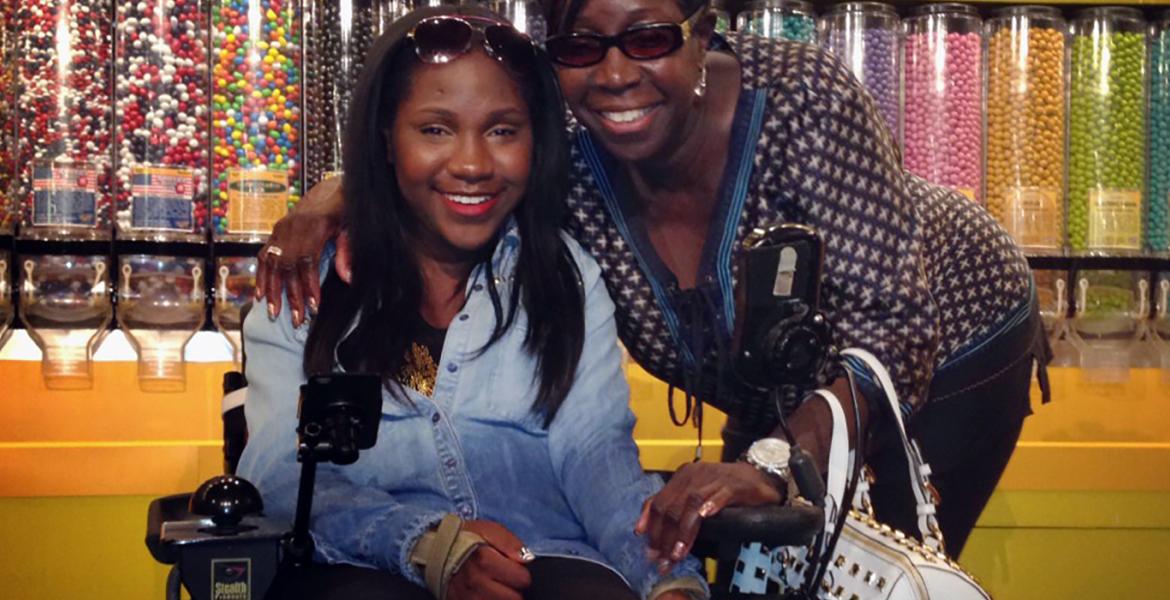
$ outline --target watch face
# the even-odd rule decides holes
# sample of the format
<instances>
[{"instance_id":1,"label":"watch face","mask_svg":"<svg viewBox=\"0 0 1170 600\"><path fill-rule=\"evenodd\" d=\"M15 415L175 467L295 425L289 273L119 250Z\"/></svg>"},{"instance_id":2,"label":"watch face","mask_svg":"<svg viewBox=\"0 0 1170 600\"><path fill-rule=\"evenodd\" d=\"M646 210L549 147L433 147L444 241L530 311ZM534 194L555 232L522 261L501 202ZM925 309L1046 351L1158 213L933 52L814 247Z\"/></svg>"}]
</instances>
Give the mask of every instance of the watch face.
<instances>
[{"instance_id":1,"label":"watch face","mask_svg":"<svg viewBox=\"0 0 1170 600\"><path fill-rule=\"evenodd\" d=\"M760 464L769 466L786 468L787 466L790 454L790 447L787 442L774 438L764 438L752 444L749 449L749 457L754 461Z\"/></svg>"}]
</instances>

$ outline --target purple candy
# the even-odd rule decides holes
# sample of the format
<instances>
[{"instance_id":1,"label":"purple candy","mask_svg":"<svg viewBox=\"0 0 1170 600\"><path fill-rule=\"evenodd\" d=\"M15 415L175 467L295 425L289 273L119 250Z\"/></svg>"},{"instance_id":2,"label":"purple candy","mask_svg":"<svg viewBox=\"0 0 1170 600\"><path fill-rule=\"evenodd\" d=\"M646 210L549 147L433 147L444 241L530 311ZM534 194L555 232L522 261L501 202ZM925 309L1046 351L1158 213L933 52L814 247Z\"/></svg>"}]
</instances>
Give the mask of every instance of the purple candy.
<instances>
[{"instance_id":1,"label":"purple candy","mask_svg":"<svg viewBox=\"0 0 1170 600\"><path fill-rule=\"evenodd\" d=\"M898 33L892 29L868 28L862 30L839 28L830 25L824 35L826 47L848 65L855 75L875 100L880 113L895 136L899 135L899 82Z\"/></svg>"}]
</instances>

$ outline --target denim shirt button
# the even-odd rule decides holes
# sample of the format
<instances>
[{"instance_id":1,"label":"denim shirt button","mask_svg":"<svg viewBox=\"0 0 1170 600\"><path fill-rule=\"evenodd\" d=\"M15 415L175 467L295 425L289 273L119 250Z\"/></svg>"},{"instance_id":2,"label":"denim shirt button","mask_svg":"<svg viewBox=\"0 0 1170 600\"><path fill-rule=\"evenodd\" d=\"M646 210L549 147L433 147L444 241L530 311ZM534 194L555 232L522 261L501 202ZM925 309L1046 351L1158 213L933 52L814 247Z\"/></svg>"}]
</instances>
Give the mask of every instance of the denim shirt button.
<instances>
[{"instance_id":1,"label":"denim shirt button","mask_svg":"<svg viewBox=\"0 0 1170 600\"><path fill-rule=\"evenodd\" d=\"M447 371L451 373L455 373L458 369L458 365L457 364L452 362L453 363L448 363L447 367Z\"/></svg>"},{"instance_id":2,"label":"denim shirt button","mask_svg":"<svg viewBox=\"0 0 1170 600\"><path fill-rule=\"evenodd\" d=\"M470 518L472 515L472 509L468 506L465 505L460 508L460 513L466 518Z\"/></svg>"},{"instance_id":3,"label":"denim shirt button","mask_svg":"<svg viewBox=\"0 0 1170 600\"><path fill-rule=\"evenodd\" d=\"M437 423L440 421L441 417L440 413L436 412L431 416L432 423Z\"/></svg>"}]
</instances>

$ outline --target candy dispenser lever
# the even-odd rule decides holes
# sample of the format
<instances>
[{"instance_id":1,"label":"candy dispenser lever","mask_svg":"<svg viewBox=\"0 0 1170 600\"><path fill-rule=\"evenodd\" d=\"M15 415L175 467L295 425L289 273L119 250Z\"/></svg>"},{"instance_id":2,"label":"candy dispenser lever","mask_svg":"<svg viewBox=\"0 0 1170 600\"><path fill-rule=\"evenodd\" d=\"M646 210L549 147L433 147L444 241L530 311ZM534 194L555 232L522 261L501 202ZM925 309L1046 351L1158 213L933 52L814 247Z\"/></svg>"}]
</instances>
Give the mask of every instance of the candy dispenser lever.
<instances>
[{"instance_id":1,"label":"candy dispenser lever","mask_svg":"<svg viewBox=\"0 0 1170 600\"><path fill-rule=\"evenodd\" d=\"M1075 313L1077 317L1083 317L1086 311L1087 293L1090 285L1088 279L1081 277L1078 282L1077 303Z\"/></svg>"},{"instance_id":2,"label":"candy dispenser lever","mask_svg":"<svg viewBox=\"0 0 1170 600\"><path fill-rule=\"evenodd\" d=\"M120 269L121 273L121 288L120 290L121 300L125 301L131 296L131 287L130 282L133 270L130 264L123 264Z\"/></svg>"},{"instance_id":3,"label":"candy dispenser lever","mask_svg":"<svg viewBox=\"0 0 1170 600\"><path fill-rule=\"evenodd\" d=\"M193 285L191 295L192 301L199 303L203 302L205 298L205 293L202 280L203 272L202 268L198 266L194 266L191 271L192 275Z\"/></svg>"}]
</instances>

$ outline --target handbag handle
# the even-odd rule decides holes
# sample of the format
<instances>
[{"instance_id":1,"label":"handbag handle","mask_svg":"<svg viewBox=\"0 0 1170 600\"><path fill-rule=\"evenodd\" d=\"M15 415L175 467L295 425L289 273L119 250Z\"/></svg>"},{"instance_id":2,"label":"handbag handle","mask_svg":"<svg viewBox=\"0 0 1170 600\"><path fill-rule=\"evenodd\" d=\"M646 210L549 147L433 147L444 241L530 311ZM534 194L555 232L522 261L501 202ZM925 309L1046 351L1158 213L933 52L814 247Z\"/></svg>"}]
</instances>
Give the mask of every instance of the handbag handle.
<instances>
[{"instance_id":1,"label":"handbag handle","mask_svg":"<svg viewBox=\"0 0 1170 600\"><path fill-rule=\"evenodd\" d=\"M875 377L886 398L898 432L900 436L909 471L911 488L915 498L919 532L925 544L938 551L944 551L944 540L936 516L937 508L933 499L934 495L929 486L930 466L924 462L917 444L909 438L905 428L897 395L896 389L888 372L878 359L868 351L856 348L842 350L842 355L852 357L863 362Z\"/></svg>"}]
</instances>

